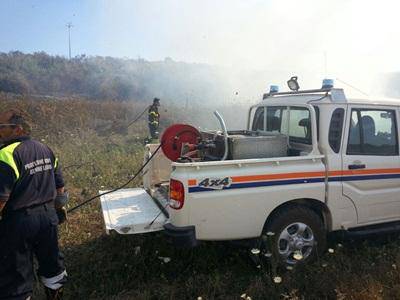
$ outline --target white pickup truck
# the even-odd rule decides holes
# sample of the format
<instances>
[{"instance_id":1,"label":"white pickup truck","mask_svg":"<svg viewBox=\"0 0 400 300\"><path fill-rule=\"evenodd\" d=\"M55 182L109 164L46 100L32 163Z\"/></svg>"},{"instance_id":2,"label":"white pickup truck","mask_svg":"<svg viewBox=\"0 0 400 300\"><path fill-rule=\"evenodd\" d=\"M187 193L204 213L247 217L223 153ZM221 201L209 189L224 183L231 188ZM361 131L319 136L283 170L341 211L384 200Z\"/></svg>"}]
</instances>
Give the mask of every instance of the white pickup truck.
<instances>
[{"instance_id":1,"label":"white pickup truck","mask_svg":"<svg viewBox=\"0 0 400 300\"><path fill-rule=\"evenodd\" d=\"M389 231L400 229L395 221L400 221L400 173L399 140L400 101L372 99L347 99L342 89L337 89L329 84L320 89L284 92L271 91L263 96L263 101L249 108L248 129L240 131L227 131L221 118L222 131L193 133L197 142L193 143L193 135L189 139L192 143L178 140L183 134L174 132L174 141L160 139L170 149L157 153L144 171L144 188L123 190L101 197L103 212L107 231L114 230L122 234L131 234L162 230L177 244L194 247L200 241L234 240L258 238L270 231L274 234L271 252L288 265L296 263L295 254L299 252L304 260L309 260L325 248L327 232L342 230L355 234ZM147 145L147 157L156 149L158 145ZM171 151L180 152L171 162Z\"/></svg>"}]
</instances>

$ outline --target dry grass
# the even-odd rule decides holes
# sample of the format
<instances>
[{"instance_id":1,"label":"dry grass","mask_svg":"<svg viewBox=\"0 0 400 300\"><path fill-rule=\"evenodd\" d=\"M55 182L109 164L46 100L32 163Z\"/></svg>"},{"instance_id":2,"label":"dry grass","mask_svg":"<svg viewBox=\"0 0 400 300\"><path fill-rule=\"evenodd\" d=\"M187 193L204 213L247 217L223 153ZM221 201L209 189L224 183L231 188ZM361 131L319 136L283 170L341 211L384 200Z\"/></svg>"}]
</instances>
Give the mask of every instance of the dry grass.
<instances>
[{"instance_id":1,"label":"dry grass","mask_svg":"<svg viewBox=\"0 0 400 300\"><path fill-rule=\"evenodd\" d=\"M400 299L400 264L399 239L397 235L387 236L372 240L349 242L331 239L330 246L335 253L327 253L314 264L292 270L272 270L267 266L261 269L256 269L249 258L249 250L226 243L206 243L192 250L181 250L173 248L161 233L136 236L105 235L99 203L95 202L70 215L68 223L61 226L60 243L65 254L70 280L66 288L66 299L198 299L240 299L243 294L252 299ZM131 119L143 108L129 103L98 103L73 100L61 101L30 101L26 99L8 99L3 101L0 110L13 106L22 107L32 114L35 124L35 137L45 141L57 152L63 165L68 188L72 195L71 206L95 194L104 187L114 187L126 181L135 171L142 162L142 142L147 134L145 121L126 131L122 128L110 137L109 132ZM278 285L271 278L277 275L283 279ZM171 261L166 263L158 257L170 257ZM40 290L36 290L35 295L41 298ZM139 185L140 179L132 184Z\"/></svg>"}]
</instances>

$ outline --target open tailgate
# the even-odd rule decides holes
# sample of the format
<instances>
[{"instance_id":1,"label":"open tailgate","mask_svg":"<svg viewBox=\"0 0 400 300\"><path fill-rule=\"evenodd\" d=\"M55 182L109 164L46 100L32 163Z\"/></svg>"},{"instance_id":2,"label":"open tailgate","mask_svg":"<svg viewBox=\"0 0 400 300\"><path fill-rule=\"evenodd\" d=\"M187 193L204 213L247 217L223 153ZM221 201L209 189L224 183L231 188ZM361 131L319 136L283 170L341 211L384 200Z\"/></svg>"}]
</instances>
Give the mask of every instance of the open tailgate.
<instances>
[{"instance_id":1,"label":"open tailgate","mask_svg":"<svg viewBox=\"0 0 400 300\"><path fill-rule=\"evenodd\" d=\"M121 234L134 234L158 231L163 230L163 226L168 220L165 214L160 207L165 207L167 203L162 203L156 204L156 200L151 197L144 188L130 188L126 189L122 189L100 197L101 205L107 233L111 230L114 230ZM100 191L101 194L106 191Z\"/></svg>"}]
</instances>

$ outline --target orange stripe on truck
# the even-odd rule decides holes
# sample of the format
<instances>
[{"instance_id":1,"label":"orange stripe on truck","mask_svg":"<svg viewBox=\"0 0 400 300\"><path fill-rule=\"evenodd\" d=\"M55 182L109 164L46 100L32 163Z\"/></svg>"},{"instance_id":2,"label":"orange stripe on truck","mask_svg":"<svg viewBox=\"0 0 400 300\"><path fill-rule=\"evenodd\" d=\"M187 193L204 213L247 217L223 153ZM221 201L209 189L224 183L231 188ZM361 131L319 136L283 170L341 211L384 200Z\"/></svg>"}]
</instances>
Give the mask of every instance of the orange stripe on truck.
<instances>
[{"instance_id":1,"label":"orange stripe on truck","mask_svg":"<svg viewBox=\"0 0 400 300\"><path fill-rule=\"evenodd\" d=\"M195 179L189 179L188 181L188 185L191 186L196 186L197 184L197 180Z\"/></svg>"},{"instance_id":2,"label":"orange stripe on truck","mask_svg":"<svg viewBox=\"0 0 400 300\"><path fill-rule=\"evenodd\" d=\"M400 173L400 169L398 168L388 168L386 169L358 169L352 170L334 171L330 171L328 172L328 176L338 176L351 175L355 175L384 174L391 174Z\"/></svg>"},{"instance_id":3,"label":"orange stripe on truck","mask_svg":"<svg viewBox=\"0 0 400 300\"><path fill-rule=\"evenodd\" d=\"M306 178L325 177L325 172L300 172L296 173L290 173L268 174L255 175L239 176L231 176L232 183L240 183L256 181L275 180L289 179ZM365 169L345 170L341 170L329 171L328 174L329 177L339 176L358 175L387 174L393 174L400 173L400 168L388 168L386 169ZM197 179L188 179L188 186L197 186Z\"/></svg>"},{"instance_id":4,"label":"orange stripe on truck","mask_svg":"<svg viewBox=\"0 0 400 300\"><path fill-rule=\"evenodd\" d=\"M325 176L325 172L301 172L297 173L290 173L272 174L256 175L242 176L238 176L232 177L232 182L237 183L241 182L254 181L272 180L279 179L299 178L312 177L323 177Z\"/></svg>"}]
</instances>

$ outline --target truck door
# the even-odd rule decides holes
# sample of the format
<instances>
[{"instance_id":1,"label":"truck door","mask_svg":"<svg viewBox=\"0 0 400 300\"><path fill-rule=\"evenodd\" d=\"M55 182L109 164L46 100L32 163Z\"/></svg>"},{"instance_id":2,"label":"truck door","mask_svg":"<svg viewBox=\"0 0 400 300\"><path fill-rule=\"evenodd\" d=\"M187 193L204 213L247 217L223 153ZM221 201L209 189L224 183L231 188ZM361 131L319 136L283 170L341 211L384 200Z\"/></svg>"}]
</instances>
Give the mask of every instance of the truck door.
<instances>
[{"instance_id":1,"label":"truck door","mask_svg":"<svg viewBox=\"0 0 400 300\"><path fill-rule=\"evenodd\" d=\"M400 165L397 121L399 117L396 108L356 106L349 105L347 114L345 140L342 155L342 170L341 179L343 186L343 194L352 200L357 210L358 224L365 224L380 221L396 219L400 217Z\"/></svg>"}]
</instances>

